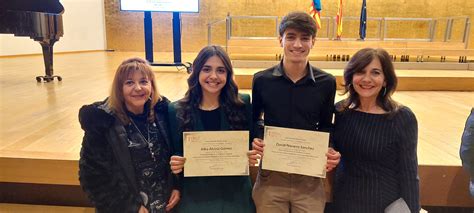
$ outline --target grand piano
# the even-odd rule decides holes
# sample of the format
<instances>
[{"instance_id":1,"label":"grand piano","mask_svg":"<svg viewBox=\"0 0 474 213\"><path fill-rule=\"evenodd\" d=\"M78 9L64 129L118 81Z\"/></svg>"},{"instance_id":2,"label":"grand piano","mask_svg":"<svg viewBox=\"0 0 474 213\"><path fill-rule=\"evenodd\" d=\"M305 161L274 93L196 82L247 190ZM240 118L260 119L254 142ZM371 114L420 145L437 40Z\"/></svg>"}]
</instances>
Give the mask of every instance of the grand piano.
<instances>
[{"instance_id":1,"label":"grand piano","mask_svg":"<svg viewBox=\"0 0 474 213\"><path fill-rule=\"evenodd\" d=\"M63 79L59 76L53 74L53 44L63 36L63 32L62 13L64 12L64 8L58 0L0 0L0 33L9 34L14 34L14 36L19 36L28 37L40 43L42 47L45 69L45 75L36 77L37 82L49 82L54 81L55 77L59 82Z\"/></svg>"}]
</instances>

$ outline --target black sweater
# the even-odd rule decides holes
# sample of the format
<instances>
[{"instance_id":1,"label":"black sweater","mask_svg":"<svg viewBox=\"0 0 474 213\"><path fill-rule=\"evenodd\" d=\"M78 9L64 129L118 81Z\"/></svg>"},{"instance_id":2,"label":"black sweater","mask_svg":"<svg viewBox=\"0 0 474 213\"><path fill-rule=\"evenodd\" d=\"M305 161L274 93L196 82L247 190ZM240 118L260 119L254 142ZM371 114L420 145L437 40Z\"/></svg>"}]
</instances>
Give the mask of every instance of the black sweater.
<instances>
[{"instance_id":1,"label":"black sweater","mask_svg":"<svg viewBox=\"0 0 474 213\"><path fill-rule=\"evenodd\" d=\"M286 76L282 62L275 66L259 72L254 75L252 90L252 114L254 125L254 137L263 138L263 125L309 130L330 131L332 127L332 123L336 85L335 77L307 63L307 75L295 83ZM264 114L264 118L262 123L262 114Z\"/></svg>"},{"instance_id":2,"label":"black sweater","mask_svg":"<svg viewBox=\"0 0 474 213\"><path fill-rule=\"evenodd\" d=\"M411 110L407 107L402 107L393 117L383 114L373 114L352 110L336 113L335 128L333 139L335 147L342 155L341 162L336 171L334 201L336 212L368 213L375 212L383 212L388 205L399 198L403 198L413 213L419 211L419 183L417 173L417 121Z\"/></svg>"}]
</instances>

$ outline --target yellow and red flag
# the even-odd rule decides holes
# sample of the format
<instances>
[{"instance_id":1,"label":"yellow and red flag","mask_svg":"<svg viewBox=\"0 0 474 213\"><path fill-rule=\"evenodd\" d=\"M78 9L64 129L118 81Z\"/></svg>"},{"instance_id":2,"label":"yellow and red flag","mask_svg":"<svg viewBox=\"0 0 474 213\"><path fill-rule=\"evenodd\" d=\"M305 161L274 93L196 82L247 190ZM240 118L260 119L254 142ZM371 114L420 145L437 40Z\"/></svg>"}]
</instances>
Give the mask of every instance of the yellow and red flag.
<instances>
[{"instance_id":1,"label":"yellow and red flag","mask_svg":"<svg viewBox=\"0 0 474 213\"><path fill-rule=\"evenodd\" d=\"M320 13L321 9L322 9L320 0L312 0L312 1L311 5L309 9L310 9L310 14L315 20L317 27L317 29L321 29L321 24Z\"/></svg>"},{"instance_id":2,"label":"yellow and red flag","mask_svg":"<svg viewBox=\"0 0 474 213\"><path fill-rule=\"evenodd\" d=\"M336 16L337 30L337 39L340 39L342 34L342 15L343 17L342 12L342 0L338 0L338 11Z\"/></svg>"}]
</instances>

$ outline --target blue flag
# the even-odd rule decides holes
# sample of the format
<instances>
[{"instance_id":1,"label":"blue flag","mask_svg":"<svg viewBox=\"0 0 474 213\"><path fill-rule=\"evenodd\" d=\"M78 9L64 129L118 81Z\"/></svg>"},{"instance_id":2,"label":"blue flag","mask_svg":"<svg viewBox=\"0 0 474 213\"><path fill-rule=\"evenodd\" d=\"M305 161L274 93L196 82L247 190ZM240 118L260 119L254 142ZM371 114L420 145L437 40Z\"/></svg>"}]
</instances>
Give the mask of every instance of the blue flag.
<instances>
[{"instance_id":1,"label":"blue flag","mask_svg":"<svg viewBox=\"0 0 474 213\"><path fill-rule=\"evenodd\" d=\"M310 8L309 7L310 15L312 16L316 23L317 27L317 29L321 29L321 19L320 21L321 12L320 14L321 9L322 9L320 0L312 0L312 2Z\"/></svg>"},{"instance_id":2,"label":"blue flag","mask_svg":"<svg viewBox=\"0 0 474 213\"><path fill-rule=\"evenodd\" d=\"M361 40L364 40L366 36L367 18L366 1L367 0L363 0L361 11L360 22L359 35Z\"/></svg>"},{"instance_id":3,"label":"blue flag","mask_svg":"<svg viewBox=\"0 0 474 213\"><path fill-rule=\"evenodd\" d=\"M313 0L314 7L315 7L317 11L321 11L322 10L322 6L320 0Z\"/></svg>"}]
</instances>

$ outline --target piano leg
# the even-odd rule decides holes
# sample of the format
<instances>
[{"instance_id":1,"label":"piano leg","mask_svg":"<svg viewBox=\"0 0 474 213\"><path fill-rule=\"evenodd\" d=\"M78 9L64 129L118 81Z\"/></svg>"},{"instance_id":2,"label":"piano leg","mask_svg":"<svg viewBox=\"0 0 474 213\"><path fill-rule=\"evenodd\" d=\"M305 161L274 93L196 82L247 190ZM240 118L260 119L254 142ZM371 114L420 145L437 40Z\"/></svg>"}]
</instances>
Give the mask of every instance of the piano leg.
<instances>
[{"instance_id":1,"label":"piano leg","mask_svg":"<svg viewBox=\"0 0 474 213\"><path fill-rule=\"evenodd\" d=\"M36 78L37 82L41 82L42 81L47 82L54 81L54 78L57 78L59 82L63 79L59 76L55 75L53 75L53 46L55 42L55 40L48 40L44 41L40 41L40 43L42 47L44 61L45 69L45 76L37 76Z\"/></svg>"}]
</instances>

